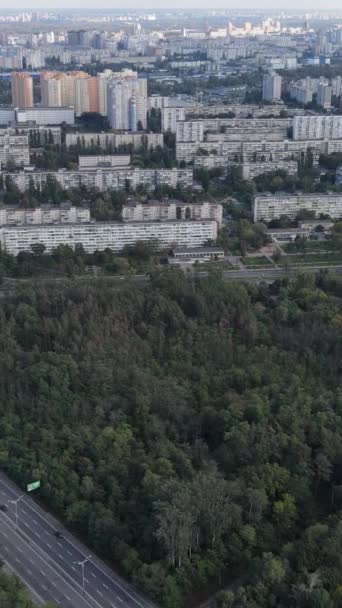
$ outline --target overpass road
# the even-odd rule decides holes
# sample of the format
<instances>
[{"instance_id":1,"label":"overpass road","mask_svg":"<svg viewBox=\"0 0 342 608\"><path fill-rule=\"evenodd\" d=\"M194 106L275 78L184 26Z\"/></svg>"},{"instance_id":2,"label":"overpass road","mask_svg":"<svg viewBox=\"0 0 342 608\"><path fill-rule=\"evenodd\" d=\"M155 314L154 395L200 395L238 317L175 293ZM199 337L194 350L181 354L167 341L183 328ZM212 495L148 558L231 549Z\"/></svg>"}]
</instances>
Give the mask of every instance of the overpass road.
<instances>
[{"instance_id":1,"label":"overpass road","mask_svg":"<svg viewBox=\"0 0 342 608\"><path fill-rule=\"evenodd\" d=\"M0 512L0 555L5 562L22 580L31 591L39 605L49 600L64 608L157 608L154 604L148 600L133 587L95 556L90 555L91 551L74 537L52 516L41 508L29 495L25 494L3 474L0 472L0 504L6 506L9 510ZM84 591L81 562L86 559L84 566ZM62 532L63 538L57 538L55 534L56 530ZM16 503L10 502L19 499Z\"/></svg>"}]
</instances>

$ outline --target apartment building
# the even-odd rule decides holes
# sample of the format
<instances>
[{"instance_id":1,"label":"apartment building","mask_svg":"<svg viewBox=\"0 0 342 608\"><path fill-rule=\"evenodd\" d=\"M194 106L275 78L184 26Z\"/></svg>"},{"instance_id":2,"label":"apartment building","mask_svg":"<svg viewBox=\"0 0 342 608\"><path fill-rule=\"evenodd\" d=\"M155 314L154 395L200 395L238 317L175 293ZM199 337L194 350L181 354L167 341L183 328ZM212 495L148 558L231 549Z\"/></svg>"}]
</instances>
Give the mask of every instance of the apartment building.
<instances>
[{"instance_id":1,"label":"apartment building","mask_svg":"<svg viewBox=\"0 0 342 608\"><path fill-rule=\"evenodd\" d=\"M98 82L97 77L90 76L87 72L79 71L65 72L51 71L41 72L40 79L42 106L49 107L74 106L75 114L78 116L85 112L99 112L99 99Z\"/></svg>"},{"instance_id":2,"label":"apartment building","mask_svg":"<svg viewBox=\"0 0 342 608\"><path fill-rule=\"evenodd\" d=\"M236 162L257 162L289 160L301 162L310 154L314 165L318 164L320 154L331 154L334 152L342 152L342 139L338 140L284 140L280 141L264 140L258 141L218 141L197 143L189 142L180 142L176 144L176 157L179 162L183 161L187 163L194 161L197 166L210 161L201 160L197 160L198 157L207 157L212 155L225 158L227 163Z\"/></svg>"},{"instance_id":3,"label":"apartment building","mask_svg":"<svg viewBox=\"0 0 342 608\"><path fill-rule=\"evenodd\" d=\"M84 148L95 146L97 146L105 150L109 148L110 146L115 149L121 146L133 146L134 149L139 148L144 145L148 148L154 148L159 146L163 146L163 134L155 133L127 132L123 132L119 133L66 133L66 147L75 146L81 146Z\"/></svg>"},{"instance_id":4,"label":"apartment building","mask_svg":"<svg viewBox=\"0 0 342 608\"><path fill-rule=\"evenodd\" d=\"M16 256L23 251L30 251L34 244L42 244L46 247L46 251L50 253L60 245L68 245L74 248L77 244L82 244L86 252L90 253L108 248L114 251L120 251L127 245L133 245L138 241L158 241L162 247L184 246L189 247L199 247L203 245L209 240L217 240L217 224L214 220L200 221L136 222L119 223L95 222L86 223L9 226L0 228L0 246L9 253Z\"/></svg>"},{"instance_id":5,"label":"apartment building","mask_svg":"<svg viewBox=\"0 0 342 608\"><path fill-rule=\"evenodd\" d=\"M129 201L124 204L122 210L122 218L124 222L158 221L191 220L215 220L220 228L222 224L222 204L208 202L196 203L185 203L178 200L166 199L162 201L149 201L145 202L135 201Z\"/></svg>"},{"instance_id":6,"label":"apartment building","mask_svg":"<svg viewBox=\"0 0 342 608\"><path fill-rule=\"evenodd\" d=\"M290 175L296 175L298 172L298 162L292 161L268 161L264 162L258 162L252 163L245 162L241 164L242 171L242 175L243 179L247 180L251 180L256 177L260 175L272 172L279 171L284 171Z\"/></svg>"},{"instance_id":7,"label":"apartment building","mask_svg":"<svg viewBox=\"0 0 342 608\"><path fill-rule=\"evenodd\" d=\"M131 159L130 155L121 155L117 154L115 155L91 155L79 156L79 169L82 170L90 168L103 167L126 167L130 165L130 161Z\"/></svg>"},{"instance_id":8,"label":"apartment building","mask_svg":"<svg viewBox=\"0 0 342 608\"><path fill-rule=\"evenodd\" d=\"M263 81L263 100L271 103L275 101L281 101L281 94L282 78L278 74L271 72L273 73L268 73L264 74Z\"/></svg>"},{"instance_id":9,"label":"apartment building","mask_svg":"<svg viewBox=\"0 0 342 608\"><path fill-rule=\"evenodd\" d=\"M33 225L63 223L71 224L74 223L85 223L90 221L90 210L87 208L76 207L68 204L63 204L58 207L46 204L36 208L16 208L10 207L0 208L0 226L21 225Z\"/></svg>"},{"instance_id":10,"label":"apartment building","mask_svg":"<svg viewBox=\"0 0 342 608\"><path fill-rule=\"evenodd\" d=\"M318 140L323 139L327 140L334 139L342 139L342 116L318 115L320 116L295 116L293 120L293 140Z\"/></svg>"},{"instance_id":11,"label":"apartment building","mask_svg":"<svg viewBox=\"0 0 342 608\"><path fill-rule=\"evenodd\" d=\"M169 131L176 134L177 127L177 123L181 121L185 121L186 117L186 107L164 107L162 110L162 132L166 132Z\"/></svg>"},{"instance_id":12,"label":"apartment building","mask_svg":"<svg viewBox=\"0 0 342 608\"><path fill-rule=\"evenodd\" d=\"M74 109L71 107L38 107L21 109L20 109L15 112L17 123L26 123L30 122L35 123L38 125L60 125L63 123L70 124L70 125L74 124Z\"/></svg>"},{"instance_id":13,"label":"apartment building","mask_svg":"<svg viewBox=\"0 0 342 608\"><path fill-rule=\"evenodd\" d=\"M0 167L2 168L11 163L18 167L28 166L30 162L28 135L12 135L6 132L2 132L0 135Z\"/></svg>"},{"instance_id":14,"label":"apartment building","mask_svg":"<svg viewBox=\"0 0 342 608\"><path fill-rule=\"evenodd\" d=\"M176 127L176 141L189 142L199 142L203 141L204 137L204 126L203 121L187 121L177 122Z\"/></svg>"},{"instance_id":15,"label":"apartment building","mask_svg":"<svg viewBox=\"0 0 342 608\"><path fill-rule=\"evenodd\" d=\"M284 215L294 220L300 211L304 210L314 212L316 217L319 218L321 214L330 216L333 220L342 218L342 194L279 194L275 195L258 196L254 200L253 213L254 217L254 221L263 221L268 222Z\"/></svg>"},{"instance_id":16,"label":"apartment building","mask_svg":"<svg viewBox=\"0 0 342 608\"><path fill-rule=\"evenodd\" d=\"M32 76L25 72L12 72L11 77L11 83L12 105L16 108L22 108L31 107L34 105L33 100L33 81Z\"/></svg>"},{"instance_id":17,"label":"apartment building","mask_svg":"<svg viewBox=\"0 0 342 608\"><path fill-rule=\"evenodd\" d=\"M172 188L191 188L193 184L193 172L189 169L137 169L123 167L119 169L113 168L89 168L79 171L78 170L72 171L61 169L57 171L36 171L30 172L24 171L17 173L1 173L5 184L8 179L15 184L22 193L33 187L42 190L49 179L54 179L66 190L83 186L90 188L96 188L101 191L105 191L109 189L135 191L140 187L152 193L158 186L168 186Z\"/></svg>"},{"instance_id":18,"label":"apartment building","mask_svg":"<svg viewBox=\"0 0 342 608\"><path fill-rule=\"evenodd\" d=\"M137 73L130 70L124 70L108 79L107 84L107 114L111 127L115 129L121 129L133 131L137 131L139 124L146 129L147 121L148 102L147 91L147 79L138 77Z\"/></svg>"}]
</instances>

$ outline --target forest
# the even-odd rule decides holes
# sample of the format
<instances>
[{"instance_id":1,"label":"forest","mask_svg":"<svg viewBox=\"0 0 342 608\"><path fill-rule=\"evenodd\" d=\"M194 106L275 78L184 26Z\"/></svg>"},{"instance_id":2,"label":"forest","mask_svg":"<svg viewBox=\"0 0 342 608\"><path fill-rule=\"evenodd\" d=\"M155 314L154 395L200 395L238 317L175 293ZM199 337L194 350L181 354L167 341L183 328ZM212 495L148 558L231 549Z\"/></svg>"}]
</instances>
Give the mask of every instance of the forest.
<instances>
[{"instance_id":1,"label":"forest","mask_svg":"<svg viewBox=\"0 0 342 608\"><path fill-rule=\"evenodd\" d=\"M337 608L342 606L342 281L324 272L260 285L227 282L215 271L204 279L168 270L152 274L149 285L117 287L104 280L96 286L73 283L38 286L28 284L2 297L0 313L0 467L24 488L29 479L41 479L40 500L101 555L163 608L188 608L214 596L217 608Z\"/></svg>"}]
</instances>

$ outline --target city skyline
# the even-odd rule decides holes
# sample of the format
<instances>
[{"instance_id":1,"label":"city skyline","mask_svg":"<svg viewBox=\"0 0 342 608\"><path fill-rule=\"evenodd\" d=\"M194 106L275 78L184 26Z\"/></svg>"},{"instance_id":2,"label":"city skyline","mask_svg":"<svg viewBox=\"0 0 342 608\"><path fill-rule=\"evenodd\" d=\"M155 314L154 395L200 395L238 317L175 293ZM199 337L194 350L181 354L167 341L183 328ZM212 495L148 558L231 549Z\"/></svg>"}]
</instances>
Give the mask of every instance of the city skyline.
<instances>
[{"instance_id":1,"label":"city skyline","mask_svg":"<svg viewBox=\"0 0 342 608\"><path fill-rule=\"evenodd\" d=\"M262 4L254 0L243 0L241 3L236 0L228 4L222 0L217 0L212 7L207 1L198 3L196 0L175 0L172 4L164 6L162 10L173 9L185 9L220 10L224 9L229 11L238 9L249 10L283 10L285 11L294 10L298 11L298 3L294 0L273 2L272 0L263 0ZM11 3L11 9L18 10L53 10L57 9L61 10L84 10L93 9L93 3L80 0L73 0L72 6L65 0L61 2L56 2L56 0L35 0L33 4L30 0L19 0ZM113 6L112 0L102 0L97 10L105 9L122 10L128 9L149 10L151 9L156 10L161 8L158 0L149 0L148 5L142 0L129 0L125 5L118 3ZM310 0L303 0L301 4L301 10L328 11L341 9L341 4L339 0L329 0L328 4L323 4L321 0L312 1ZM4 10L8 11L8 4L2 1L0 3L0 10Z\"/></svg>"}]
</instances>

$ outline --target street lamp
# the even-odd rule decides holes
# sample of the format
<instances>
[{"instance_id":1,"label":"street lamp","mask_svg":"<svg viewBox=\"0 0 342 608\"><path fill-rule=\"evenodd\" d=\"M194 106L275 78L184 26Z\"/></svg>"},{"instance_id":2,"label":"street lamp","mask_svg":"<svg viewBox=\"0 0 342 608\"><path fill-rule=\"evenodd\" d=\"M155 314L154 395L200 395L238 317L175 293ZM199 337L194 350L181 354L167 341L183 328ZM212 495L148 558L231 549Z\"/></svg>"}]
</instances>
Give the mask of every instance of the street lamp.
<instances>
[{"instance_id":1,"label":"street lamp","mask_svg":"<svg viewBox=\"0 0 342 608\"><path fill-rule=\"evenodd\" d=\"M81 566L82 570L82 584L83 596L84 598L85 590L85 576L84 572L85 568L85 564L88 562L91 557L91 554L84 559L85 560L79 561L74 561L73 563Z\"/></svg>"},{"instance_id":2,"label":"street lamp","mask_svg":"<svg viewBox=\"0 0 342 608\"><path fill-rule=\"evenodd\" d=\"M17 530L19 527L18 510L18 503L24 496L24 494L23 494L16 499L10 500L9 501L9 502L15 505L15 510L16 526Z\"/></svg>"}]
</instances>

